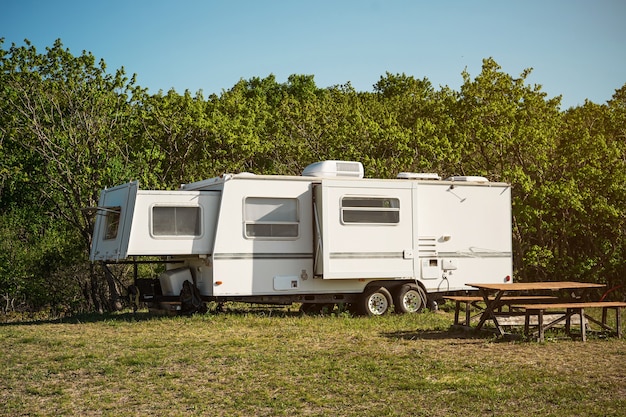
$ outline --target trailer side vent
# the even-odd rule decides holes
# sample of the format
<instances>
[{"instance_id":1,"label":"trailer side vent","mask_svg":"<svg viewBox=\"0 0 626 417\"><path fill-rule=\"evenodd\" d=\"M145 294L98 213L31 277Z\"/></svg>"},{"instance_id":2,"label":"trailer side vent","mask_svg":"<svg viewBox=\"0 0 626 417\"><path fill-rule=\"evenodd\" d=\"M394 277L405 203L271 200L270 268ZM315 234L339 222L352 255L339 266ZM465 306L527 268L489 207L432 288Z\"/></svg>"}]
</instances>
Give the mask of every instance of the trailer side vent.
<instances>
[{"instance_id":1,"label":"trailer side vent","mask_svg":"<svg viewBox=\"0 0 626 417\"><path fill-rule=\"evenodd\" d=\"M363 178L364 174L363 166L360 162L346 161L331 161L323 161L311 164L304 169L301 176L314 177L344 177Z\"/></svg>"}]
</instances>

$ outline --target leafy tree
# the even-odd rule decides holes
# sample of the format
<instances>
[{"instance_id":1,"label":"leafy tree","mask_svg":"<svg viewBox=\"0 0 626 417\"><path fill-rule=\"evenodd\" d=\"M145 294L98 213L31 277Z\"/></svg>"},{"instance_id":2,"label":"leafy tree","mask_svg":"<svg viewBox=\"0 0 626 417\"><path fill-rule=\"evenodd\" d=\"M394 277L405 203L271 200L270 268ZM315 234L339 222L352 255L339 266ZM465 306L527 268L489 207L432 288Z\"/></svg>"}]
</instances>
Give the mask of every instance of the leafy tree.
<instances>
[{"instance_id":1,"label":"leafy tree","mask_svg":"<svg viewBox=\"0 0 626 417\"><path fill-rule=\"evenodd\" d=\"M447 88L435 91L430 81L425 78L421 80L402 74L395 75L388 73L374 85L376 103L370 107L378 109L372 116L378 123L380 130L390 137L378 144L381 148L389 150L381 155L380 165L389 167L392 171L385 174L392 177L401 171L418 172L428 171L445 174L451 161L458 159L455 155L459 151L453 147L449 137L449 130L453 123L449 110L456 101L456 95Z\"/></svg>"},{"instance_id":2,"label":"leafy tree","mask_svg":"<svg viewBox=\"0 0 626 417\"><path fill-rule=\"evenodd\" d=\"M133 169L131 156L142 149L133 148L135 121L132 117L135 102L144 92L134 86L134 80L128 81L122 68L113 74L107 74L104 60L96 64L93 54L84 52L76 58L58 40L41 55L27 40L25 46L12 45L8 51L2 51L0 63L4 123L1 128L3 148L15 151L18 156L6 162L2 169L3 196L6 191L11 195L27 186L29 198L43 203L38 214L68 225L65 238L68 242L79 240L85 260L90 246L93 227L93 214L82 209L97 204L99 189L132 177ZM102 279L88 264L82 273L85 278L81 285L96 308L114 308L117 303L118 290L113 280L108 280L108 305L103 301ZM59 259L63 258L60 246L56 255Z\"/></svg>"},{"instance_id":3,"label":"leafy tree","mask_svg":"<svg viewBox=\"0 0 626 417\"><path fill-rule=\"evenodd\" d=\"M22 306L30 308L110 309L117 308L121 284L86 261L92 237L94 213L83 208L96 206L101 189L136 178L144 188L174 188L183 183L231 172L247 171L266 174L299 174L308 163L326 159L362 160L369 176L392 177L401 171L480 175L512 184L515 268L517 277L528 281L566 277L624 285L626 258L626 195L623 191L626 174L626 84L604 106L592 103L560 112L560 97L548 99L539 86L525 83L532 69L525 70L516 78L504 73L493 59L484 59L481 73L473 79L465 70L460 92L445 87L435 90L429 80L388 72L377 81L372 92L356 92L350 83L319 89L312 75L291 75L285 83L278 83L274 76L239 81L230 89L204 99L202 92L178 94L175 90L150 96L120 69L112 73L90 53L74 56L57 41L42 54L29 43L0 50L0 292L5 310Z\"/></svg>"},{"instance_id":4,"label":"leafy tree","mask_svg":"<svg viewBox=\"0 0 626 417\"><path fill-rule=\"evenodd\" d=\"M555 270L559 269L574 277L592 281L606 282L612 285L624 284L624 269L626 250L625 238L626 226L626 195L623 184L626 180L626 147L624 143L624 126L619 124L625 116L622 92L618 90L608 105L599 105L587 101L583 106L570 109L564 114L564 128L559 137L558 149L553 160L552 180L557 191L549 196L551 218L549 222L550 231L553 238Z\"/></svg>"},{"instance_id":5,"label":"leafy tree","mask_svg":"<svg viewBox=\"0 0 626 417\"><path fill-rule=\"evenodd\" d=\"M262 164L263 155L271 148L271 143L265 139L264 131L268 128L268 124L271 119L271 107L264 92L265 88L271 88L274 83L273 76L265 80L255 79L248 82L243 80L239 82L230 90L222 94L219 100L213 100L208 109L208 117L211 121L207 129L207 139L203 144L202 152L199 157L205 159L204 172L208 167L216 174L227 172L256 172L258 164Z\"/></svg>"},{"instance_id":6,"label":"leafy tree","mask_svg":"<svg viewBox=\"0 0 626 417\"><path fill-rule=\"evenodd\" d=\"M194 98L188 90L182 95L177 94L173 89L164 95L161 93L148 97L144 100L142 109L143 133L145 140L145 146L140 146L142 158L135 158L135 164L141 173L141 185L145 188L178 187L181 183L195 181L201 173L202 159L201 155L207 139L209 119L206 109L207 105L200 91Z\"/></svg>"},{"instance_id":7,"label":"leafy tree","mask_svg":"<svg viewBox=\"0 0 626 417\"><path fill-rule=\"evenodd\" d=\"M514 236L514 252L515 268L523 280L544 280L543 258L553 256L551 242L547 241L551 235L547 229L552 208L544 203L546 194L551 194L554 184L546 174L550 170L561 123L560 98L547 99L540 86L529 86L524 83L531 71L527 69L516 79L501 71L501 67L492 59L484 59L481 73L473 80L467 72L463 73L464 83L461 87L459 98L453 110L455 124L451 131L454 145L458 150L455 170L457 174L483 175L493 180L512 183Z\"/></svg>"}]
</instances>

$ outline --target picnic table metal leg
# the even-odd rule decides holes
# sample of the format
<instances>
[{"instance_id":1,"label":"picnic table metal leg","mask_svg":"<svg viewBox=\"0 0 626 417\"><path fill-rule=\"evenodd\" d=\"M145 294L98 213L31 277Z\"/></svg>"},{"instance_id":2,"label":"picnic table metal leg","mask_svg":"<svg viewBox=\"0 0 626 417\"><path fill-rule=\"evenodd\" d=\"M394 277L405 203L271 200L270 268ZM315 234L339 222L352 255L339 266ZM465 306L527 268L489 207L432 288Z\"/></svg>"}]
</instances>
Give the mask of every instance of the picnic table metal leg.
<instances>
[{"instance_id":1,"label":"picnic table metal leg","mask_svg":"<svg viewBox=\"0 0 626 417\"><path fill-rule=\"evenodd\" d=\"M620 339L622 335L621 322L621 309L624 307L614 306L606 306L602 307L603 311L603 320L601 321L596 320L593 316L589 316L585 315L585 319L598 325L603 329L615 334ZM615 327L610 326L608 323L609 315L608 310L615 309Z\"/></svg>"},{"instance_id":2,"label":"picnic table metal leg","mask_svg":"<svg viewBox=\"0 0 626 417\"><path fill-rule=\"evenodd\" d=\"M456 325L460 325L459 321L460 305L460 301L457 300L455 303L456 303L455 309L454 324Z\"/></svg>"},{"instance_id":3,"label":"picnic table metal leg","mask_svg":"<svg viewBox=\"0 0 626 417\"><path fill-rule=\"evenodd\" d=\"M479 322L476 327L476 331L480 330L486 321L492 313L492 307L488 298L488 294L484 291L480 289L480 294L483 298L485 301L486 306L480 318Z\"/></svg>"},{"instance_id":4,"label":"picnic table metal leg","mask_svg":"<svg viewBox=\"0 0 626 417\"><path fill-rule=\"evenodd\" d=\"M528 338L530 333L530 320L531 310L527 309L525 313L525 317L524 332L525 337Z\"/></svg>"},{"instance_id":5,"label":"picnic table metal leg","mask_svg":"<svg viewBox=\"0 0 626 417\"><path fill-rule=\"evenodd\" d=\"M500 326L494 313L494 310L500 305L500 301L505 291L498 291L495 296L491 301L488 296L488 292L481 289L480 292L486 306L484 311L476 328L476 331L480 330L486 321L486 320L490 319L493 321L499 336L503 336L504 332L501 326Z\"/></svg>"},{"instance_id":6,"label":"picnic table metal leg","mask_svg":"<svg viewBox=\"0 0 626 417\"><path fill-rule=\"evenodd\" d=\"M614 330L607 324L608 320L608 309L615 309L615 333L618 338L622 338L621 319L621 307L603 307L602 322L602 328L609 330Z\"/></svg>"},{"instance_id":7,"label":"picnic table metal leg","mask_svg":"<svg viewBox=\"0 0 626 417\"><path fill-rule=\"evenodd\" d=\"M543 310L537 310L538 328L538 341L540 342L544 342L544 337L543 314Z\"/></svg>"},{"instance_id":8,"label":"picnic table metal leg","mask_svg":"<svg viewBox=\"0 0 626 417\"><path fill-rule=\"evenodd\" d=\"M586 340L586 330L585 319L584 308L579 308L578 311L580 318L581 333L582 341L585 342Z\"/></svg>"}]
</instances>

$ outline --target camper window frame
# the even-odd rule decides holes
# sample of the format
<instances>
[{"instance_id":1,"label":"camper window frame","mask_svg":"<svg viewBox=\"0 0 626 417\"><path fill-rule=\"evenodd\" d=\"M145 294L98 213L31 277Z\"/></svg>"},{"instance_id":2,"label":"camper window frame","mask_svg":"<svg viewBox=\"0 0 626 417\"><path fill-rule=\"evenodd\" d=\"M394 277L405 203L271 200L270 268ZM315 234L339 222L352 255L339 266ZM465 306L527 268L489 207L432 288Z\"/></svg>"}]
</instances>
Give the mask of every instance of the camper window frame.
<instances>
[{"instance_id":1,"label":"camper window frame","mask_svg":"<svg viewBox=\"0 0 626 417\"><path fill-rule=\"evenodd\" d=\"M203 207L199 205L171 204L172 203L159 203L150 205L150 221L149 219L150 235L155 239L178 239L182 240L199 239L203 236L203 230L204 226L203 221ZM180 209L191 208L197 210L197 224L195 230L199 233L195 234L161 234L155 233L155 216L154 212L155 208L169 208Z\"/></svg>"},{"instance_id":2,"label":"camper window frame","mask_svg":"<svg viewBox=\"0 0 626 417\"><path fill-rule=\"evenodd\" d=\"M245 196L243 203L243 233L246 239L257 240L297 240L300 236L300 203L298 197L287 197L249 196ZM282 214L275 211L268 212L264 214L265 217L269 216L271 218L265 221L258 218L259 213L252 213L247 210L249 200L255 200L260 201L265 200L269 203L273 200L280 200L294 202L294 211L289 214L294 216L292 220L279 220L272 217ZM289 235L281 235L278 230L285 230L285 226L295 226L295 234ZM253 234L252 231L256 229L263 230L269 230L269 234ZM276 231L277 234L272 234Z\"/></svg>"},{"instance_id":3,"label":"camper window frame","mask_svg":"<svg viewBox=\"0 0 626 417\"><path fill-rule=\"evenodd\" d=\"M376 195L343 195L340 200L341 222L344 225L371 225L392 226L400 224L400 198L396 197ZM343 204L349 201L353 201L355 205ZM361 218L357 217L350 218L350 215L361 216ZM366 204L369 202L376 202L379 204ZM379 221L381 220L390 220L388 221Z\"/></svg>"}]
</instances>

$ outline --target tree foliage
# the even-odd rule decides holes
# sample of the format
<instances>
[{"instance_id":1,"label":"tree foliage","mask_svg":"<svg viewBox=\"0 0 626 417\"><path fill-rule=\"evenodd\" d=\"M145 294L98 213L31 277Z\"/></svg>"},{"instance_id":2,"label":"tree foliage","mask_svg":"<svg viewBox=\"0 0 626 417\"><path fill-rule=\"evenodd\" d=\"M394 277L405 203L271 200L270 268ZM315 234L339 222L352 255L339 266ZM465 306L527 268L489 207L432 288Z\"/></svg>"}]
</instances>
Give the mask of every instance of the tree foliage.
<instances>
[{"instance_id":1,"label":"tree foliage","mask_svg":"<svg viewBox=\"0 0 626 417\"><path fill-rule=\"evenodd\" d=\"M72 266L82 261L87 271L80 271L79 285L86 296L87 304L98 309L111 308L103 305L102 289L97 275L89 265L84 263L86 250L90 246L93 227L93 216L83 208L97 205L99 188L128 179L134 171L134 139L138 137L133 113L135 96L142 91L133 87L133 81L128 82L122 69L108 75L104 61L96 64L94 55L87 53L75 57L58 41L42 55L29 43L21 47L13 46L7 51L3 51L0 62L0 73L2 89L2 123L0 128L2 149L2 192L3 214L23 222L26 229L41 225L34 233L27 233L24 238L28 243L26 249L36 247L35 253L45 259L30 260L26 266L35 281L42 280L64 267ZM43 247L52 231L59 233L59 245L48 248ZM114 303L117 295L116 285L109 281L107 290ZM75 256L67 257L68 246L77 246L83 249ZM20 215L20 211L28 208L31 218Z\"/></svg>"},{"instance_id":2,"label":"tree foliage","mask_svg":"<svg viewBox=\"0 0 626 417\"><path fill-rule=\"evenodd\" d=\"M17 308L15 304L33 308L114 309L122 290L120 282L94 268L87 260L95 214L84 208L95 206L101 189L136 179L146 188L177 188L180 184L231 172L298 175L307 164L328 158L363 161L368 176L390 178L402 171L478 175L510 183L513 191L514 255L516 277L523 280L578 279L623 286L626 275L626 192L626 84L606 104L590 103L562 112L559 97L548 98L539 85L528 85L529 68L516 77L504 73L493 59L485 59L479 75L462 72L463 84L457 92L447 87L434 88L428 79L386 72L373 86L373 92L357 92L349 83L319 89L312 75L292 75L282 84L272 76L239 81L232 88L206 98L200 92L180 94L173 90L150 95L126 76L123 68L108 73L105 63L86 51L75 57L58 41L41 53L29 43L0 50L0 264L0 287L5 309Z\"/></svg>"}]
</instances>

